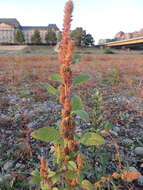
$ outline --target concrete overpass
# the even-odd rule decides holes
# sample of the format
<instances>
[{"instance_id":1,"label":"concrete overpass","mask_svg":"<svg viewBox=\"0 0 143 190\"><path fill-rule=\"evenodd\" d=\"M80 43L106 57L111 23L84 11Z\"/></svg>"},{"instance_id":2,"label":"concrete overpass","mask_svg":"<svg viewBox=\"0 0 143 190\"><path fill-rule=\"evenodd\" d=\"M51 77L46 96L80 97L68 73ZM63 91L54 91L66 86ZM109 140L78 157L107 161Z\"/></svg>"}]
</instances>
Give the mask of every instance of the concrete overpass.
<instances>
[{"instance_id":1,"label":"concrete overpass","mask_svg":"<svg viewBox=\"0 0 143 190\"><path fill-rule=\"evenodd\" d=\"M143 36L141 37L140 37L129 39L117 41L110 42L103 44L107 47L122 48L122 47L129 48L139 47L143 46Z\"/></svg>"}]
</instances>

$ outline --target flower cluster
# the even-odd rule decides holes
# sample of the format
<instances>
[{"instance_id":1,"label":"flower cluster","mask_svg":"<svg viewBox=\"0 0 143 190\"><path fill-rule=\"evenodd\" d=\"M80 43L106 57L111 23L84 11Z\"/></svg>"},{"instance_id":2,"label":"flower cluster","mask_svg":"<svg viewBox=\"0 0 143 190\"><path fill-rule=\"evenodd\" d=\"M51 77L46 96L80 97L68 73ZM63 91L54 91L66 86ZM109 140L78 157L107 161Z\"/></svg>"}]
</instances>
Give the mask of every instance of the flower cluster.
<instances>
[{"instance_id":1,"label":"flower cluster","mask_svg":"<svg viewBox=\"0 0 143 190\"><path fill-rule=\"evenodd\" d=\"M67 155L72 151L78 150L77 149L76 141L74 140L75 130L75 123L72 119L71 114L72 107L70 101L69 94L71 89L72 77L72 72L70 66L70 65L72 61L74 46L74 44L72 40L71 41L70 32L71 23L72 19L71 16L73 8L73 2L70 0L66 3L64 14L65 12L64 19L63 30L62 34L62 38L61 42L59 42L58 46L59 46L58 50L58 54L59 60L61 64L60 69L60 74L63 79L63 82L60 88L60 103L63 104L62 115L62 120L60 128L62 136L65 142L63 152Z\"/></svg>"},{"instance_id":2,"label":"flower cluster","mask_svg":"<svg viewBox=\"0 0 143 190\"><path fill-rule=\"evenodd\" d=\"M52 188L52 182L48 176L48 172L46 162L46 160L44 156L41 156L40 160L41 162L40 175L43 179L43 182L48 184L50 188L51 186Z\"/></svg>"},{"instance_id":3,"label":"flower cluster","mask_svg":"<svg viewBox=\"0 0 143 190\"><path fill-rule=\"evenodd\" d=\"M67 163L67 156L69 156L71 152L75 152L76 153L78 151L78 147L77 142L75 139L75 131L76 127L71 115L72 107L70 101L70 94L72 83L72 72L70 66L72 62L73 53L74 49L74 44L72 40L70 35L71 31L70 30L72 18L73 2L70 0L66 3L64 14L65 12L64 19L63 30L62 35L62 39L60 43L59 41L58 48L58 55L61 66L60 67L60 74L63 80L63 82L60 88L60 102L63 106L63 107L62 111L61 109L62 119L60 127L61 134L64 141L64 146L62 149L62 154L64 158L63 163ZM77 176L78 176L83 167L83 163L82 159L80 155L75 154L75 155L74 159L76 160L77 168L77 172L74 179L71 182L65 174L65 177L66 181L72 185L74 185L73 186L78 184L78 180ZM68 168L69 167L63 167L65 172L66 170L67 172Z\"/></svg>"}]
</instances>

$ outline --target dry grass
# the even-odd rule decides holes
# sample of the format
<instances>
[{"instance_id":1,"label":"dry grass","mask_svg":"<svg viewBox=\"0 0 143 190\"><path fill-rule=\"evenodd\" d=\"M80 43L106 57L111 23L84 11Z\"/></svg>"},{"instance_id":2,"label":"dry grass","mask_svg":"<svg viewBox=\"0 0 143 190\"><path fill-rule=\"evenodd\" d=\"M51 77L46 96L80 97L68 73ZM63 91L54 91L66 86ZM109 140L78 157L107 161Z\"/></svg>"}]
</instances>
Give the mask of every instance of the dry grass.
<instances>
[{"instance_id":1,"label":"dry grass","mask_svg":"<svg viewBox=\"0 0 143 190\"><path fill-rule=\"evenodd\" d=\"M28 46L26 45L2 45L1 47L0 45L0 50L7 50L5 51L9 50L7 51L11 50L15 50L14 51L18 50L22 50L26 48Z\"/></svg>"},{"instance_id":2,"label":"dry grass","mask_svg":"<svg viewBox=\"0 0 143 190\"><path fill-rule=\"evenodd\" d=\"M90 55L92 56L87 55L89 56L84 56L81 60L81 62L74 67L76 71L77 70L78 70L82 72L90 72L94 73L96 71L94 70L99 70L101 72L108 72L109 68L114 67L118 68L120 70L125 74L130 75L136 75L136 74L141 76L143 73L143 62L142 64L143 59L143 55L95 55L97 56Z\"/></svg>"},{"instance_id":3,"label":"dry grass","mask_svg":"<svg viewBox=\"0 0 143 190\"><path fill-rule=\"evenodd\" d=\"M97 79L100 83L106 80L107 82L107 79L115 90L122 88L126 89L126 90L130 95L131 93L137 96L143 98L143 89L142 91L143 85L143 65L142 61L143 59L143 55L100 55L92 56L94 55L89 56L89 55L83 57L80 63L75 66L74 67L74 71L77 72L86 73L90 73L95 77L90 83L91 86L91 82L94 85Z\"/></svg>"},{"instance_id":4,"label":"dry grass","mask_svg":"<svg viewBox=\"0 0 143 190\"><path fill-rule=\"evenodd\" d=\"M106 80L115 88L113 89L121 88L125 88L129 91L140 97L143 97L143 89L142 91L143 83L143 65L142 61L143 59L143 55L97 55L92 54L90 55L83 55L79 63L73 66L73 74L84 73L89 73L94 76L88 85L94 85L97 81L101 83ZM40 55L42 56L37 55L33 56L23 55L25 56L0 56L0 83L3 84L19 85L23 81L31 82L32 81L36 82L41 81L47 81L49 76L54 73L57 73L59 69L59 64L56 56L48 56Z\"/></svg>"},{"instance_id":5,"label":"dry grass","mask_svg":"<svg viewBox=\"0 0 143 190\"><path fill-rule=\"evenodd\" d=\"M58 69L57 58L53 57L45 56L46 57L34 56L3 56L1 57L0 58L0 79L1 83L10 83L14 85L21 83L22 81L26 81L28 82L32 80L36 81L38 80L43 81L47 80L48 76L49 73L53 73L54 71Z\"/></svg>"}]
</instances>

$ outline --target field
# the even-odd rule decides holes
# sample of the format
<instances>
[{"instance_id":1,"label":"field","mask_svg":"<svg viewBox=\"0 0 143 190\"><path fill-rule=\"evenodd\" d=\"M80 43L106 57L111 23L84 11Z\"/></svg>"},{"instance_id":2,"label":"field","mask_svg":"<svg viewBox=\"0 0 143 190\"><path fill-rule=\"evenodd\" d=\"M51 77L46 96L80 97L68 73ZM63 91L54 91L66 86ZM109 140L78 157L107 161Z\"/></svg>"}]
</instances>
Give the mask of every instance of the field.
<instances>
[{"instance_id":1,"label":"field","mask_svg":"<svg viewBox=\"0 0 143 190\"><path fill-rule=\"evenodd\" d=\"M72 93L80 96L84 102L85 106L85 110L89 113L89 120L84 122L77 116L77 133L84 134L94 123L97 130L102 128L104 123L110 132L110 136L103 132L102 136L106 139L106 144L102 145L101 148L88 147L85 152L84 146L82 150L87 159L87 165L90 166L84 173L85 177L94 183L104 177L111 175L119 170L128 168L131 171L138 171L142 176L143 174L143 51L137 51L113 50L110 53L103 49L89 48L75 49L75 54L81 57L79 62L72 65L73 78L79 74L89 74L93 77L89 81L72 89ZM13 49L0 49L0 190L29 190L36 189L36 187L28 183L31 177L30 173L36 168L39 168L39 160L41 151L45 152L47 156L47 162L50 168L54 168L52 160L53 155L50 149L50 144L33 139L30 135L31 132L38 128L49 125L57 128L57 122L60 118L60 114L61 106L56 98L51 95L42 85L43 82L48 82L58 89L59 83L48 80L51 75L59 72L59 65L57 57L53 47L39 46L27 47L23 48ZM139 179L129 182L121 180L114 182L117 190L143 190L143 176ZM112 190L108 182L104 184L104 190Z\"/></svg>"}]
</instances>

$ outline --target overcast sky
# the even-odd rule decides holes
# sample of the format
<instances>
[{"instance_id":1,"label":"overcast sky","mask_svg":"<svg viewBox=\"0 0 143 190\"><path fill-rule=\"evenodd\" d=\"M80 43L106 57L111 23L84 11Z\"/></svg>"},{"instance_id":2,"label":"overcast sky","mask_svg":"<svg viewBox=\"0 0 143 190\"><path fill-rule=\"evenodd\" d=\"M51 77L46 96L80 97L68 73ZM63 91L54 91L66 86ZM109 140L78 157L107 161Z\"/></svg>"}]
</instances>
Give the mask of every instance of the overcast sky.
<instances>
[{"instance_id":1,"label":"overcast sky","mask_svg":"<svg viewBox=\"0 0 143 190\"><path fill-rule=\"evenodd\" d=\"M78 27L82 27L88 32L92 34L94 38L96 43L98 43L98 40L102 38L113 38L115 34L120 31L129 32L140 30L143 26L143 0L74 0L74 7L72 28ZM0 0L0 18L17 18L21 25L27 26L29 25L38 26L47 25L50 23L56 23L59 28L62 29L63 8L66 0Z\"/></svg>"}]
</instances>

